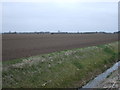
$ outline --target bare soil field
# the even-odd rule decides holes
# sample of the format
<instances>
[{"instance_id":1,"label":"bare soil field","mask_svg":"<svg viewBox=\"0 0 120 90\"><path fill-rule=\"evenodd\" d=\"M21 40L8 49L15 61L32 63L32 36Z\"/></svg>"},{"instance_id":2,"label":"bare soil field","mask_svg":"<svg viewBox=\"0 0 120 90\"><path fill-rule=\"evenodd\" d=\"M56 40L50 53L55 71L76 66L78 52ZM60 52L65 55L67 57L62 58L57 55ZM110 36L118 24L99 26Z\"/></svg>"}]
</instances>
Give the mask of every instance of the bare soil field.
<instances>
[{"instance_id":1,"label":"bare soil field","mask_svg":"<svg viewBox=\"0 0 120 90\"><path fill-rule=\"evenodd\" d=\"M11 60L21 58L37 55L48 53L52 52L59 51L67 49L79 48L84 47L96 45L108 43L119 40L118 39L118 35L116 34L3 34L2 37L2 59L3 61L7 60Z\"/></svg>"}]
</instances>

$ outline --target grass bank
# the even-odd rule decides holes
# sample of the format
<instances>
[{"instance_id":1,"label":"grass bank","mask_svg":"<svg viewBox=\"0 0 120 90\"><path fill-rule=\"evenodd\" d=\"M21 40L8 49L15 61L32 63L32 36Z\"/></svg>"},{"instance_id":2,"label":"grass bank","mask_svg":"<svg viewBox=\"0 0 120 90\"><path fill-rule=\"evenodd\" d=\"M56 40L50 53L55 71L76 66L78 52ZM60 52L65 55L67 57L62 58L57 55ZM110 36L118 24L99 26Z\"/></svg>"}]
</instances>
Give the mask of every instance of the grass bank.
<instances>
[{"instance_id":1,"label":"grass bank","mask_svg":"<svg viewBox=\"0 0 120 90\"><path fill-rule=\"evenodd\" d=\"M64 88L71 87L80 87L92 79L97 75L101 73L114 64L118 58L118 48L118 42L108 44L95 46L83 48L74 49L51 53L38 56L35 56L27 58L20 59L16 60L8 61L3 62L3 71L2 76L3 84L3 88L21 88L19 87L26 88L57 88L66 87Z\"/></svg>"}]
</instances>

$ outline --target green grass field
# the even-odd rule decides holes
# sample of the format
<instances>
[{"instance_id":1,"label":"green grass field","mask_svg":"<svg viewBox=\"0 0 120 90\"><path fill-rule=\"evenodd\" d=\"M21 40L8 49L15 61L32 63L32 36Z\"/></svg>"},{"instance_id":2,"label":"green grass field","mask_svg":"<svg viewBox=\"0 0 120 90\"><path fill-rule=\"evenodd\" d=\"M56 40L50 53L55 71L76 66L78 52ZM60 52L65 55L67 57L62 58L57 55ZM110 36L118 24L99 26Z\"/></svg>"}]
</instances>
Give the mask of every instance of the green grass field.
<instances>
[{"instance_id":1,"label":"green grass field","mask_svg":"<svg viewBox=\"0 0 120 90\"><path fill-rule=\"evenodd\" d=\"M68 50L46 54L38 56L35 56L27 58L17 59L19 60L5 61L3 63L3 69L2 76L3 88L55 88L80 87L85 84L90 80L94 78L97 75L101 73L114 64L118 58L118 54L120 54L120 52L118 52L118 42L108 44L95 46L83 48Z\"/></svg>"}]
</instances>

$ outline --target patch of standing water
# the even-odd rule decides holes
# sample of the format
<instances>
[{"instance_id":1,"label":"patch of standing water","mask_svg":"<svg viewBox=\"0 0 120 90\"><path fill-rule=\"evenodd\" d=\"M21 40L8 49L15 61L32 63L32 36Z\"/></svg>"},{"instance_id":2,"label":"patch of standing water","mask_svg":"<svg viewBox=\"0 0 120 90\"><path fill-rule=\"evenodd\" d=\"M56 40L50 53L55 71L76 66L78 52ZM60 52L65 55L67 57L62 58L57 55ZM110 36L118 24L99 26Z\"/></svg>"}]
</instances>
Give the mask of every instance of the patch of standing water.
<instances>
[{"instance_id":1,"label":"patch of standing water","mask_svg":"<svg viewBox=\"0 0 120 90\"><path fill-rule=\"evenodd\" d=\"M89 82L84 86L81 88L95 88L95 86L99 85L99 83L105 79L106 77L107 79L107 76L111 74L113 71L117 70L120 65L120 61L118 62L116 62L112 67L108 69L104 72L96 77L96 78Z\"/></svg>"}]
</instances>

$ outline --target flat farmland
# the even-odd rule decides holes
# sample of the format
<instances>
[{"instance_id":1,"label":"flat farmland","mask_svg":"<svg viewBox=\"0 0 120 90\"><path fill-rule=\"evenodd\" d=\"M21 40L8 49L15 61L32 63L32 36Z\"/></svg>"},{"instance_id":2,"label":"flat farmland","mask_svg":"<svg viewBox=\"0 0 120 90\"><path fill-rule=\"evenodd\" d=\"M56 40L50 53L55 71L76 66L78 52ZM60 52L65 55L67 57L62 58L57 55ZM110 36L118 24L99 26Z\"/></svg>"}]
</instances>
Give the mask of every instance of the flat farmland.
<instances>
[{"instance_id":1,"label":"flat farmland","mask_svg":"<svg viewBox=\"0 0 120 90\"><path fill-rule=\"evenodd\" d=\"M2 59L3 61L8 60L10 60L22 58L37 55L44 54L54 52L68 49L79 48L90 46L103 44L113 42L118 40L118 35L116 34L3 34L2 37Z\"/></svg>"}]
</instances>

